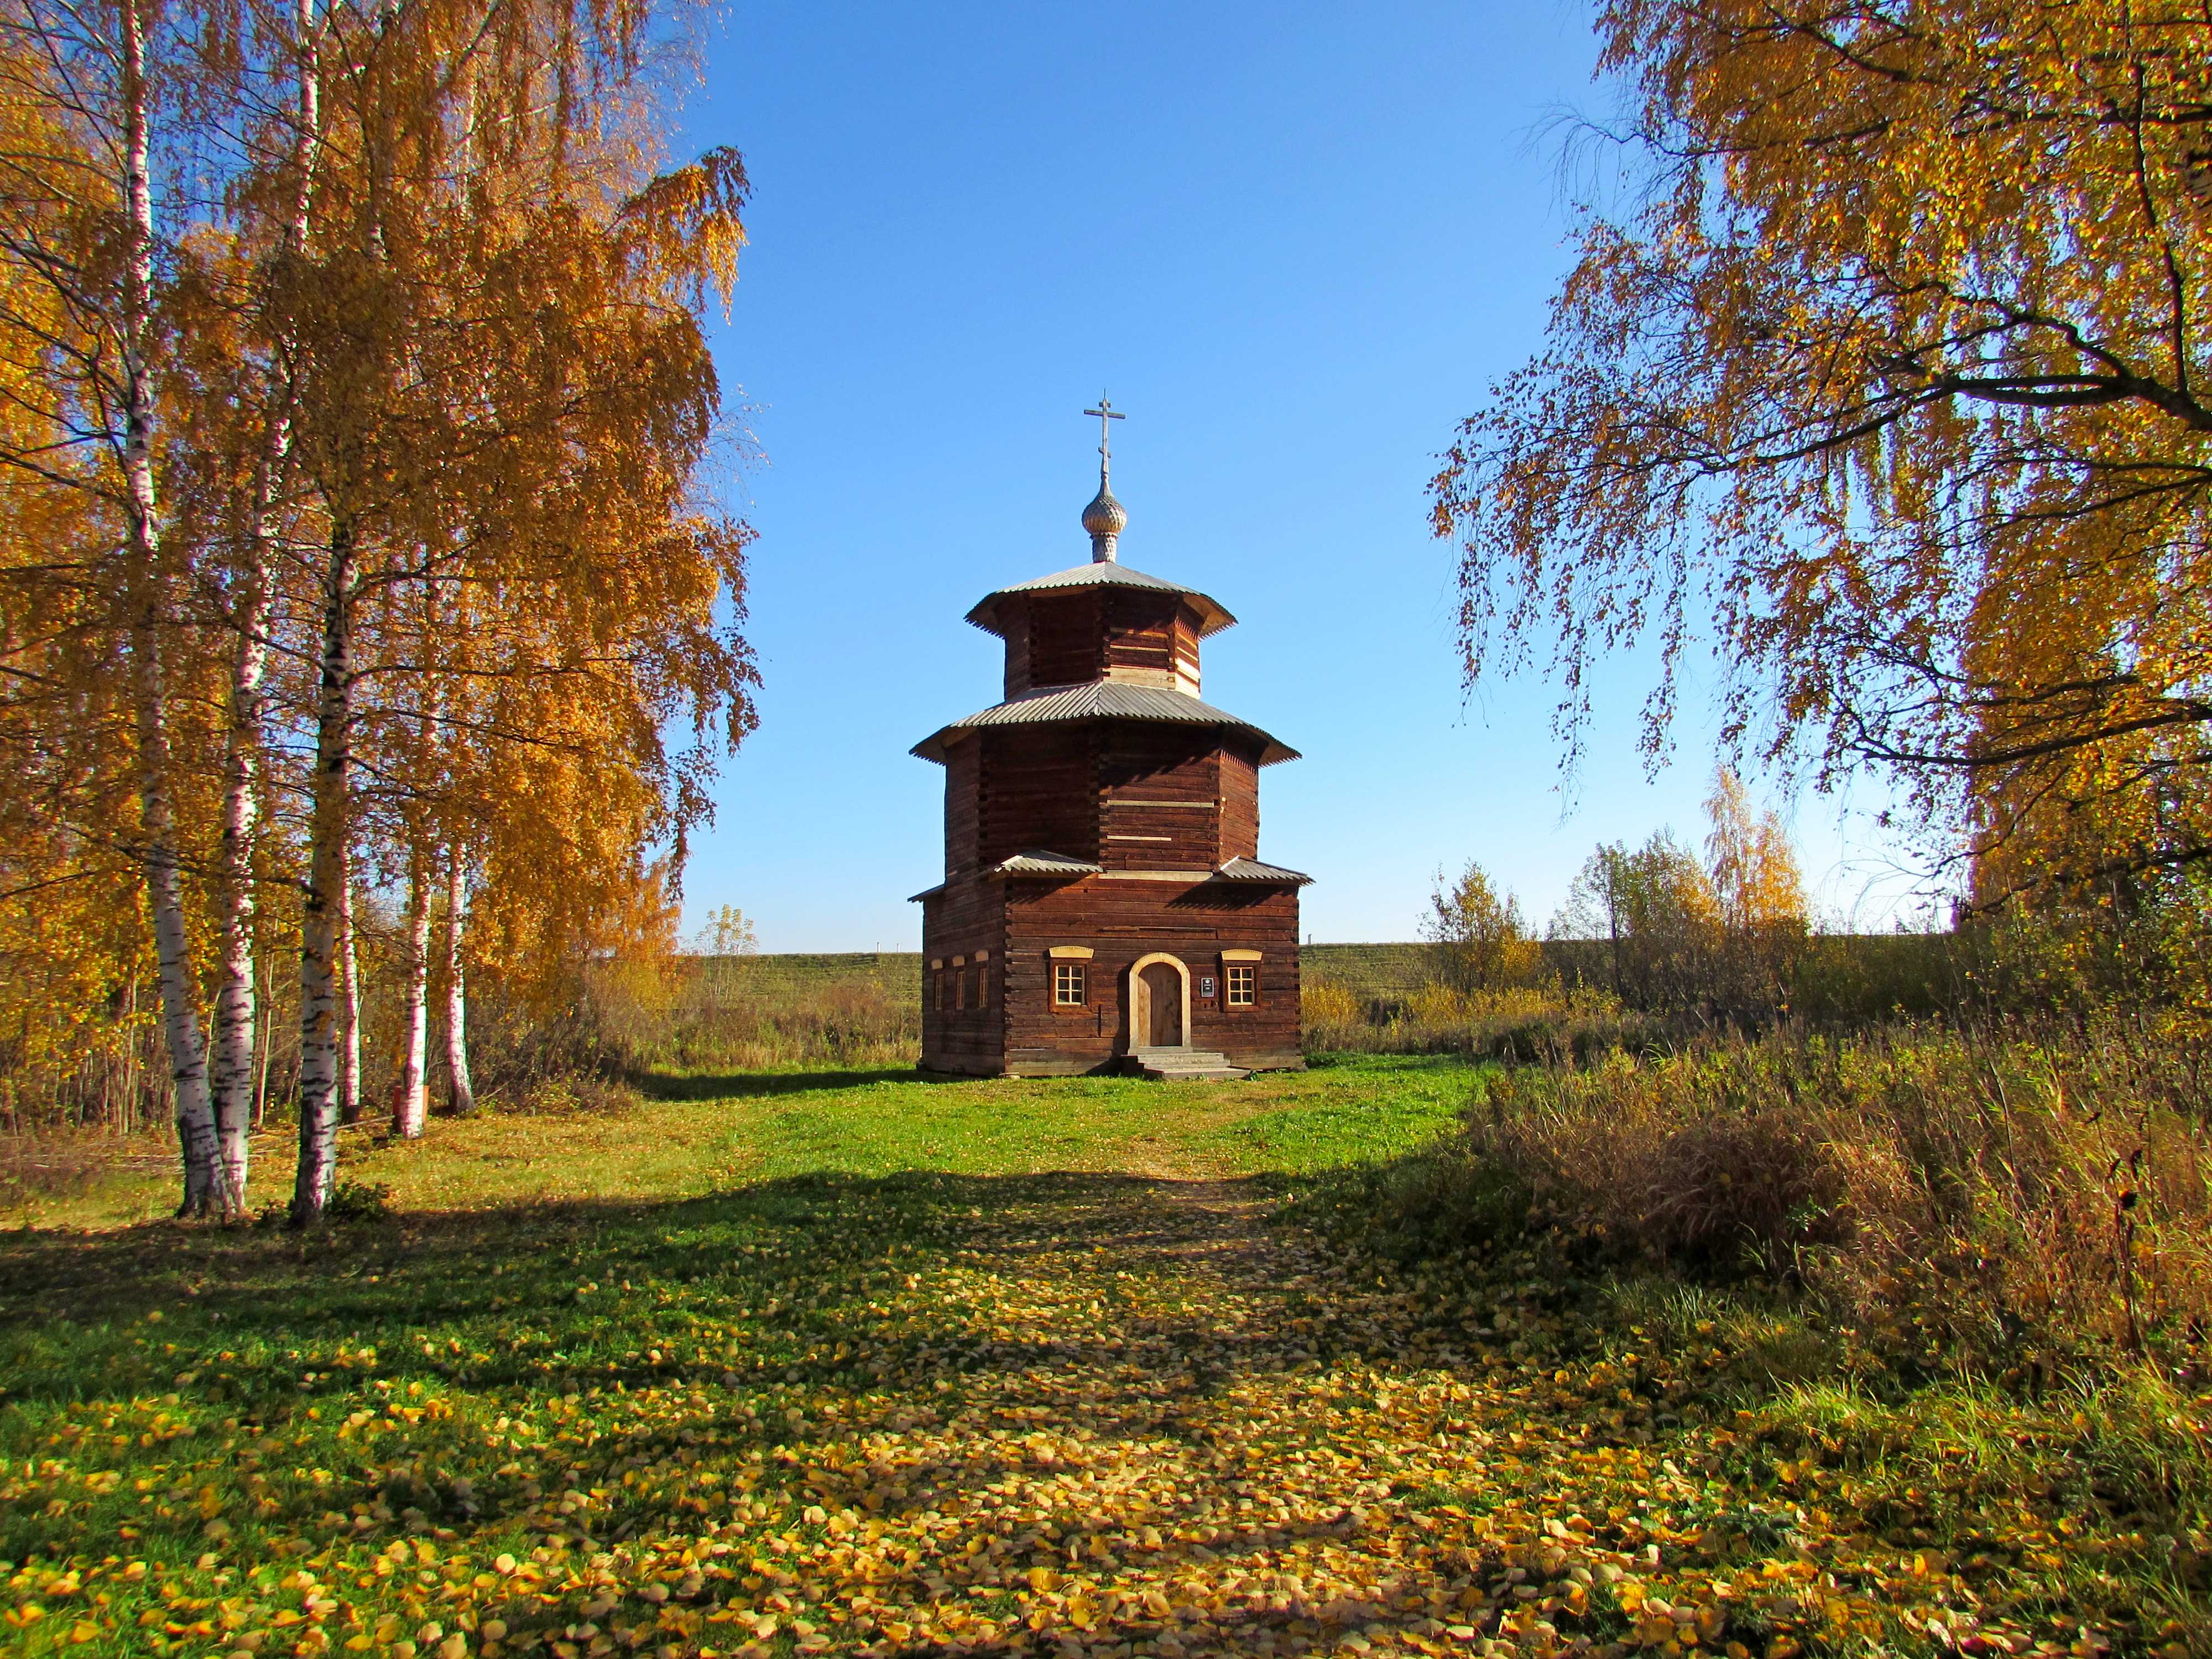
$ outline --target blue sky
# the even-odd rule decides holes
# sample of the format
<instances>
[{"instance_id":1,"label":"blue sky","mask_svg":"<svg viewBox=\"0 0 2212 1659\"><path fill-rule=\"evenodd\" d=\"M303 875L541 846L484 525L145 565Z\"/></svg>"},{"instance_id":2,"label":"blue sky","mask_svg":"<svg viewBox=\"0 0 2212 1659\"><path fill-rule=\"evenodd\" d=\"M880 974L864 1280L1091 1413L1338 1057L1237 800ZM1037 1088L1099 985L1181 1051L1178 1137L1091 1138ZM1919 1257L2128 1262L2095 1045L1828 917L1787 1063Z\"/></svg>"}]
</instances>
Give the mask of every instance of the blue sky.
<instances>
[{"instance_id":1,"label":"blue sky","mask_svg":"<svg viewBox=\"0 0 2212 1659\"><path fill-rule=\"evenodd\" d=\"M740 149L755 185L737 301L715 343L731 411L750 450L728 493L755 530L749 633L762 658L761 728L723 769L718 825L695 842L686 913L737 904L770 951L915 949L919 891L940 869L942 772L906 751L936 726L998 700L1002 647L960 620L983 592L1088 557L1078 517L1095 485L1097 424L1079 414L1105 387L1130 418L1115 425L1115 489L1131 514L1124 562L1203 588L1241 619L1206 647L1206 696L1304 752L1263 775L1261 856L1311 872L1304 926L1319 940L1410 939L1437 869L1478 859L1542 921L1596 842L1698 827L1711 762L1706 708L1695 696L1678 763L1650 781L1632 747L1643 665L1609 669L1598 731L1572 802L1560 793L1550 685L1534 676L1463 696L1454 644L1455 556L1427 532L1424 487L1457 421L1537 344L1569 230L1551 118L1608 107L1580 5L872 5L738 1L713 43L683 144ZM1793 809L1806 870L1827 905L1887 915L1861 894L1881 857L1814 797Z\"/></svg>"}]
</instances>

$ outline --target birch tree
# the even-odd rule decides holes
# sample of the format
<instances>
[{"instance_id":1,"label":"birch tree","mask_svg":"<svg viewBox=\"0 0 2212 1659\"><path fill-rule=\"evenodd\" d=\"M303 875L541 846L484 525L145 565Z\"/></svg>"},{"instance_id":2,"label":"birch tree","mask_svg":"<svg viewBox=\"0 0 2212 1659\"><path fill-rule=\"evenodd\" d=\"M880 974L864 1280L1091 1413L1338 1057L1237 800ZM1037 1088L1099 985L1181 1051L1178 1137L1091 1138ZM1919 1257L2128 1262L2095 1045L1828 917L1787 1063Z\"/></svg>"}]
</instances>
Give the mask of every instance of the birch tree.
<instances>
[{"instance_id":1,"label":"birch tree","mask_svg":"<svg viewBox=\"0 0 2212 1659\"><path fill-rule=\"evenodd\" d=\"M401 1050L392 1088L393 1134L400 1139L418 1139L423 1133L428 1110L428 1030L430 961L429 950L433 921L429 876L423 857L419 853L410 859L402 934Z\"/></svg>"},{"instance_id":2,"label":"birch tree","mask_svg":"<svg viewBox=\"0 0 2212 1659\"><path fill-rule=\"evenodd\" d=\"M179 769L173 701L180 672L179 550L166 544L161 481L167 322L162 302L173 247L155 215L161 121L179 54L157 8L143 0L86 8L40 0L13 0L0 14L13 99L38 110L35 131L63 141L58 151L23 144L6 160L4 251L14 292L41 296L18 307L4 323L36 354L52 428L0 458L10 470L88 497L87 533L114 539L86 561L93 587L117 597L110 624L128 688L137 822L122 830L82 827L132 863L141 880L156 962L160 1000L184 1170L180 1214L202 1214L222 1205L216 1138L185 893L186 849L177 810ZM81 676L110 654L93 629L58 667ZM41 330L40 313L68 320L60 329Z\"/></svg>"},{"instance_id":3,"label":"birch tree","mask_svg":"<svg viewBox=\"0 0 2212 1659\"><path fill-rule=\"evenodd\" d=\"M376 769L422 711L491 786L470 795L492 836L516 826L494 803L544 773L623 772L633 831L678 837L706 808L702 782L714 751L750 726L750 659L728 622L741 593L743 534L696 508L692 491L714 431L718 392L696 313L707 295L733 279L744 177L730 155L659 173L642 74L642 15L459 5L330 22L353 66L326 86L325 155L349 151L349 166L327 166L323 223L352 226L346 243L325 238L309 300L296 449L329 528L318 571L323 642L301 983L301 1151L292 1214L301 1224L319 1217L334 1176L335 977L331 895L335 854L354 821L356 762L378 791L404 791L406 780ZM397 621L421 587L471 597L464 651L446 663L408 654L421 635ZM608 815L596 799L574 816L528 833L588 843ZM486 691L471 700L424 696L422 680L443 677ZM672 756L661 733L672 720L693 738Z\"/></svg>"},{"instance_id":4,"label":"birch tree","mask_svg":"<svg viewBox=\"0 0 2212 1659\"><path fill-rule=\"evenodd\" d=\"M458 846L448 853L444 956L445 1012L444 1028L449 1089L449 1109L454 1116L472 1116L476 1105L469 1064L464 943L467 891L465 855Z\"/></svg>"},{"instance_id":5,"label":"birch tree","mask_svg":"<svg viewBox=\"0 0 2212 1659\"><path fill-rule=\"evenodd\" d=\"M549 0L233 0L171 15L148 0L0 0L0 462L19 487L0 495L0 751L27 782L0 805L0 900L129 878L144 908L102 944L111 980L150 954L172 1066L190 1213L238 1214L247 1201L248 1129L269 1048L257 1046L257 951L298 905L301 1153L294 1218L319 1216L335 1175L335 1118L356 1109L360 1026L350 924L356 884L411 870L407 1074L419 1118L431 992L440 986L455 1109L469 1109L465 990L484 917L493 950L518 917L550 939L587 940L592 904L618 904L679 858L717 754L750 728L753 671L742 636L744 532L707 504L719 395L700 316L734 279L745 179L732 154L672 166L664 150L667 58L693 14ZM0 918L0 940L31 937L27 907Z\"/></svg>"},{"instance_id":6,"label":"birch tree","mask_svg":"<svg viewBox=\"0 0 2212 1659\"><path fill-rule=\"evenodd\" d=\"M276 545L287 519L294 410L292 362L297 353L278 296L307 250L321 131L321 28L313 0L295 0L274 14L250 10L234 21L241 34L265 40L271 82L288 76L289 96L241 135L250 161L247 199L273 202L274 236L249 218L244 228L246 283L232 304L258 323L246 337L226 405L239 420L251 460L237 480L243 498L236 513L240 555L229 588L227 621L234 636L222 767L220 855L217 872L218 981L214 1003L214 1095L225 1209L234 1214L245 1210L254 1091L254 916L257 884L252 862L258 805L257 782L265 750L266 675L274 620Z\"/></svg>"},{"instance_id":7,"label":"birch tree","mask_svg":"<svg viewBox=\"0 0 2212 1659\"><path fill-rule=\"evenodd\" d=\"M1939 0L1834 7L1817 0L1612 0L1597 13L1604 63L1626 106L1585 152L1620 160L1625 188L1581 213L1577 262L1554 301L1546 348L1462 425L1432 486L1437 530L1462 546L1462 641L1470 677L1547 656L1563 686L1559 720L1571 766L1588 720L1595 657L1649 639L1664 662L1644 734L1654 756L1665 750L1684 653L1707 645L1735 677L1726 699L1731 738L1832 783L1869 763L1890 770L1946 857L1980 856L2038 817L2098 824L2096 843L2039 836L2022 880L2172 869L2211 858L2212 439L2207 297L2211 292L2212 21L2186 6L2103 0L2061 6Z\"/></svg>"}]
</instances>

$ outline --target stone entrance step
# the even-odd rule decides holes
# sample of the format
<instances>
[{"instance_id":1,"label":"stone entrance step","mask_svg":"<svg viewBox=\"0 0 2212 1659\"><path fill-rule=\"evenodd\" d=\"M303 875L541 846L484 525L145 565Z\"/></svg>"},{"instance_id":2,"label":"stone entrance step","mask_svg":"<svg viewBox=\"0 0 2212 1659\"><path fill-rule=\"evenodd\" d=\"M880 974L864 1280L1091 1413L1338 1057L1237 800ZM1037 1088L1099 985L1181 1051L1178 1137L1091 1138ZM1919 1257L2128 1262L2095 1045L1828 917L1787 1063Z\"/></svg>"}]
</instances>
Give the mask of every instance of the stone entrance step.
<instances>
[{"instance_id":1,"label":"stone entrance step","mask_svg":"<svg viewBox=\"0 0 2212 1659\"><path fill-rule=\"evenodd\" d=\"M1150 1048L1132 1050L1128 1057L1131 1069L1142 1077L1156 1080L1220 1081L1244 1079L1250 1075L1249 1070L1233 1066L1223 1053L1186 1048Z\"/></svg>"}]
</instances>

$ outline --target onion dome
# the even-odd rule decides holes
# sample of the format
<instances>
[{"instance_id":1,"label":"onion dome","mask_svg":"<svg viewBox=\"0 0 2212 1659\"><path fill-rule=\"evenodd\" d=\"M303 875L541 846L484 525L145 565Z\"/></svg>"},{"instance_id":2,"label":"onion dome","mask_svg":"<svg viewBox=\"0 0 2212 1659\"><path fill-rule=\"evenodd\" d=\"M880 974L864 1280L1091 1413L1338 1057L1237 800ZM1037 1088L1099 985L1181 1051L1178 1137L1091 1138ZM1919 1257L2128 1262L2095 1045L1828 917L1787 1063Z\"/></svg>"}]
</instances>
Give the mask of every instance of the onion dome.
<instances>
[{"instance_id":1,"label":"onion dome","mask_svg":"<svg viewBox=\"0 0 2212 1659\"><path fill-rule=\"evenodd\" d=\"M1116 560L1118 535L1127 527L1128 519L1126 510L1111 492L1103 471L1099 490L1082 513L1082 526L1091 538L1094 562L1112 562Z\"/></svg>"}]
</instances>

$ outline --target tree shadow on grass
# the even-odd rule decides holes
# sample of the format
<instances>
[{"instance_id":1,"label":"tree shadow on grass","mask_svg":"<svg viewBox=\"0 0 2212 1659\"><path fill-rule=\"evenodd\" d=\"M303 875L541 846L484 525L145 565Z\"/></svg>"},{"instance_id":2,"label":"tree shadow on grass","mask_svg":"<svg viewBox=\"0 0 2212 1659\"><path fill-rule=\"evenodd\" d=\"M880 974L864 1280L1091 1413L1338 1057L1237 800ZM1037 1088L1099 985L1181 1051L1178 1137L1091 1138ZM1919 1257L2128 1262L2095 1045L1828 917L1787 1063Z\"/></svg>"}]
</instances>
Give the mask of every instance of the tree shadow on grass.
<instances>
[{"instance_id":1,"label":"tree shadow on grass","mask_svg":"<svg viewBox=\"0 0 2212 1659\"><path fill-rule=\"evenodd\" d=\"M627 1328L673 1306L702 1317L743 1320L769 1343L779 1379L857 1380L865 1368L834 1363L843 1304L867 1300L885 1273L927 1269L960 1253L984 1249L1012 1264L1042 1252L1109 1251L1129 1260L1164 1260L1164 1238L1129 1213L1133 1200L1181 1184L1137 1176L1082 1173L977 1176L920 1170L879 1176L806 1172L699 1197L650 1202L590 1200L526 1201L465 1211L406 1212L295 1234L272 1226L227 1228L158 1221L102 1233L25 1230L0 1233L0 1395L70 1398L168 1386L180 1362L85 1365L80 1344L104 1330L174 1357L196 1341L232 1350L258 1340L290 1352L337 1340L385 1346L433 1327L483 1326L480 1334L455 1328L465 1349L489 1351L483 1362L404 1364L404 1373L501 1387L544 1371L497 1329L520 1322L552 1327L567 1375L612 1383L632 1375L613 1348ZM939 1350L955 1368L980 1362L959 1350L959 1307L908 1309L904 1348ZM806 1313L761 1314L763 1283L778 1287L772 1302L804 1291ZM301 1360L285 1370L277 1393L296 1395ZM670 1382L670 1366L652 1364L636 1374ZM729 1368L719 1359L696 1367L719 1378Z\"/></svg>"},{"instance_id":2,"label":"tree shadow on grass","mask_svg":"<svg viewBox=\"0 0 2212 1659\"><path fill-rule=\"evenodd\" d=\"M770 1098L809 1092L848 1089L887 1083L930 1085L972 1080L906 1066L864 1069L691 1074L654 1072L635 1073L628 1080L647 1098L663 1101Z\"/></svg>"},{"instance_id":3,"label":"tree shadow on grass","mask_svg":"<svg viewBox=\"0 0 2212 1659\"><path fill-rule=\"evenodd\" d=\"M1155 1498L1087 1496L1060 1518L1075 1539L1105 1539L1129 1525L1207 1524L1213 1559L1261 1561L1301 1539L1352 1537L1352 1510L1279 1520L1243 1513L1243 1425L1221 1404L1238 1379L1311 1363L1289 1328L1358 1312L1323 1305L1353 1291L1316 1283L1280 1297L1267 1235L1237 1208L1267 1191L1255 1182L1181 1182L1115 1173L972 1176L918 1172L877 1177L817 1172L678 1201L568 1200L400 1216L304 1235L153 1224L107 1234L0 1234L0 1440L11 1457L45 1455L46 1436L145 1431L149 1445L102 1453L125 1476L223 1482L232 1445L265 1428L273 1453L254 1513L239 1505L231 1557L264 1560L314 1543L363 1559L408 1533L487 1555L545 1535L582 1555L625 1540L758 1531L732 1515L732 1480L778 1505L776 1528L842 1506L890 1523L936 1510L988 1534L1001 1486L1061 1467L1025 1441L1042 1425L1079 1425L1089 1445L1187 1464L1188 1483ZM58 1515L24 1504L4 1532L15 1555L91 1547L191 1561L207 1541L190 1504L149 1510L146 1490L129 1478ZM1278 1608L1205 1638L1212 1651L1271 1648L1298 1615ZM1173 1294L1200 1259L1217 1264L1238 1296ZM552 1631L583 1616L580 1589L528 1616ZM1130 1281L1159 1275L1170 1293L1103 1316ZM973 1563L950 1545L933 1546L928 1570ZM894 1462L863 1467L862 1448L899 1447ZM1071 1559L1056 1541L1036 1559L1064 1569ZM1419 1589L1418 1568L1384 1590Z\"/></svg>"},{"instance_id":4,"label":"tree shadow on grass","mask_svg":"<svg viewBox=\"0 0 2212 1659\"><path fill-rule=\"evenodd\" d=\"M286 1418L324 1396L358 1395L368 1374L390 1384L522 1397L597 1389L826 1389L847 1395L930 1387L939 1378L1096 1368L1146 1373L1162 1398L1195 1401L1216 1395L1242 1372L1306 1360L1269 1321L1188 1297L1111 1331L1086 1314L1087 1299L1134 1275L1176 1279L1200 1256L1229 1261L1248 1284L1268 1281L1267 1234L1222 1206L1272 1201L1274 1184L1253 1178L1198 1183L1100 1172L974 1176L923 1171L872 1176L810 1172L678 1201L550 1200L340 1224L305 1234L152 1222L112 1233L0 1232L0 1407L179 1394L216 1417ZM1326 1352L1389 1353L1354 1310L1332 1308L1327 1285L1302 1282L1291 1295ZM1001 1306L967 1282L976 1261L1053 1292L1027 1307ZM373 1366L345 1358L374 1349Z\"/></svg>"}]
</instances>

